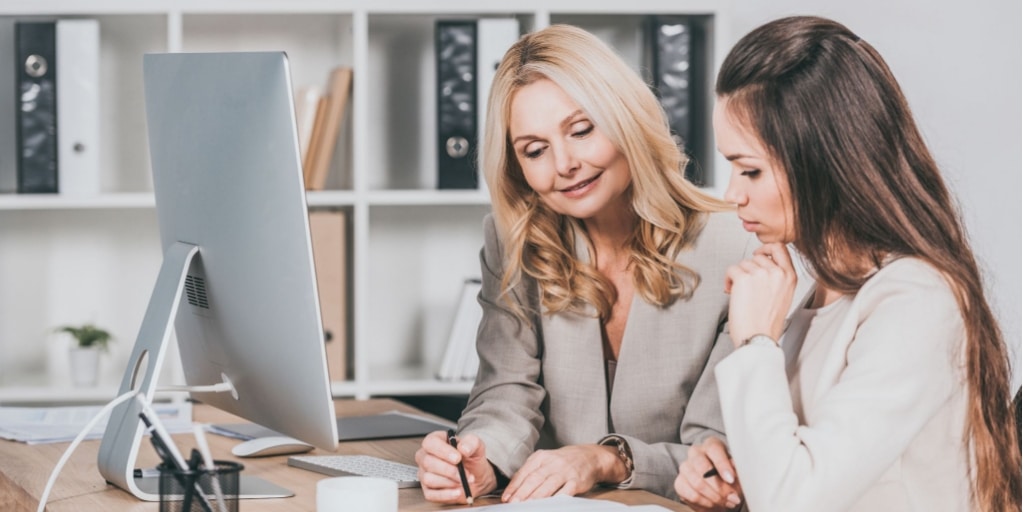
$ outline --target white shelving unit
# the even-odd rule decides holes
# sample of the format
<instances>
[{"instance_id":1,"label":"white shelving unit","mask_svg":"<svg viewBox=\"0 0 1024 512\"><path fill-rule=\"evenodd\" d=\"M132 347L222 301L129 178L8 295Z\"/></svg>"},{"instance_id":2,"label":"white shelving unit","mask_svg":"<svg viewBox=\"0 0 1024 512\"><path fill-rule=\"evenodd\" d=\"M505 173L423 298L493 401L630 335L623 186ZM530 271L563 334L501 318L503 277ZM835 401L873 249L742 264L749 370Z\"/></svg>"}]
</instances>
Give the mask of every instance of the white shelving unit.
<instances>
[{"instance_id":1,"label":"white shelving unit","mask_svg":"<svg viewBox=\"0 0 1024 512\"><path fill-rule=\"evenodd\" d=\"M19 0L0 3L0 15L22 18L91 17L101 21L101 195L89 198L18 195L0 196L0 402L105 400L113 396L131 350L162 258L155 214L146 137L141 66L144 52L282 50L288 53L295 87L325 83L330 68L345 64L354 68L353 95L326 190L307 194L309 208L340 208L349 214L350 293L354 379L333 383L334 394L362 398L382 395L467 393L471 383L441 383L431 376L439 364L464 277L479 275L478 252L482 242L482 219L489 210L489 198L481 191L435 191L436 170L433 29L436 19L515 16L523 32L560 22L578 24L610 42L640 70L642 16L649 14L685 14L711 16L711 28L723 27L724 4L711 0L639 0L610 9L579 0L521 1L510 8L466 0L440 0L426 4L411 0L390 1L369 7L363 2L324 0L188 0L95 0ZM72 390L61 370L63 350L51 329L57 325L91 320L111 329L117 338L104 364L101 386L91 390ZM711 44L714 69L723 57L724 35L712 29ZM715 161L711 188L720 189L725 182L725 164ZM164 369L165 380L180 380L180 369Z\"/></svg>"}]
</instances>

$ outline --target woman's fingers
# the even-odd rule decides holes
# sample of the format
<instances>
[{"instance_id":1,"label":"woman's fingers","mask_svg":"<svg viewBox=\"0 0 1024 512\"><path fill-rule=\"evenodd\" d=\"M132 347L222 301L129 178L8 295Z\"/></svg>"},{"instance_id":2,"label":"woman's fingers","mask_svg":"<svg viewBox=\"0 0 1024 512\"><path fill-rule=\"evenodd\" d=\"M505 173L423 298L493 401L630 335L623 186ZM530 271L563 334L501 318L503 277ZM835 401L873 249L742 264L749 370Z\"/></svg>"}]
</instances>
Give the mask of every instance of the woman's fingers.
<instances>
[{"instance_id":1,"label":"woman's fingers","mask_svg":"<svg viewBox=\"0 0 1024 512\"><path fill-rule=\"evenodd\" d=\"M446 432L439 431L426 435L420 448L415 455L421 487L424 496L428 501L447 504L466 503L466 498L456 464L463 459L463 454L448 444ZM482 445L477 439L478 449L472 452L483 452Z\"/></svg>"},{"instance_id":2,"label":"woman's fingers","mask_svg":"<svg viewBox=\"0 0 1024 512\"><path fill-rule=\"evenodd\" d=\"M720 477L727 483L732 484L736 481L735 476L735 470L732 461L724 444L716 438L709 438L709 441L705 443L706 448L705 453L707 457L713 465Z\"/></svg>"},{"instance_id":3,"label":"woman's fingers","mask_svg":"<svg viewBox=\"0 0 1024 512\"><path fill-rule=\"evenodd\" d=\"M521 468L513 477L502 496L502 501L509 502L517 502L526 500L543 484L546 478L535 470L524 471Z\"/></svg>"}]
</instances>

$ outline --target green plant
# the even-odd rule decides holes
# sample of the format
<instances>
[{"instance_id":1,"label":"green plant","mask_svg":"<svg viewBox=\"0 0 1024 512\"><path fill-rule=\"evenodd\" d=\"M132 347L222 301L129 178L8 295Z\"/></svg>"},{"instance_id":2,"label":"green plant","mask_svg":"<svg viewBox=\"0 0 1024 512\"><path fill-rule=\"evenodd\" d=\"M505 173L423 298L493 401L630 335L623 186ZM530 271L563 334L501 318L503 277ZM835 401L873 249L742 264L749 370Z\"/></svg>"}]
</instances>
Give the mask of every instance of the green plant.
<instances>
[{"instance_id":1,"label":"green plant","mask_svg":"<svg viewBox=\"0 0 1024 512\"><path fill-rule=\"evenodd\" d=\"M80 326L72 326L68 325L57 328L57 332L62 332L70 334L77 342L79 347L85 348L96 347L102 350L106 350L109 342L113 340L113 336L105 329L99 328L91 324L85 324Z\"/></svg>"}]
</instances>

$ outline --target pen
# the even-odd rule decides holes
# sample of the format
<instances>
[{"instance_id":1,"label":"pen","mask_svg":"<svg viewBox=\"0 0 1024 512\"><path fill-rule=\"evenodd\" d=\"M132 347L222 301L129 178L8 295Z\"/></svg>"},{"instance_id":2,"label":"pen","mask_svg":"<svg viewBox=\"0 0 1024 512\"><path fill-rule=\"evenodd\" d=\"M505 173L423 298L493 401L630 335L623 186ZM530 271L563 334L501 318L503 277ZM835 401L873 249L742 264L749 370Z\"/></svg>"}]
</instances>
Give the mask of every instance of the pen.
<instances>
[{"instance_id":1,"label":"pen","mask_svg":"<svg viewBox=\"0 0 1024 512\"><path fill-rule=\"evenodd\" d=\"M198 483L185 477L184 473L191 471L189 466L155 413L149 405L142 401L136 394L137 399L142 407L139 417L143 422L151 436L151 442L158 455L182 486L183 490L194 489L198 492L200 504L206 512L213 512L213 509Z\"/></svg>"},{"instance_id":2,"label":"pen","mask_svg":"<svg viewBox=\"0 0 1024 512\"><path fill-rule=\"evenodd\" d=\"M196 439L197 446L207 473L211 481L218 507L219 512L227 512L224 501L224 496L219 479L219 475L216 470L216 465L209 447L205 434L203 425L195 424L193 427L193 432Z\"/></svg>"},{"instance_id":3,"label":"pen","mask_svg":"<svg viewBox=\"0 0 1024 512\"><path fill-rule=\"evenodd\" d=\"M474 500L469 486L463 463L461 459L457 465L463 489L469 505L472 505ZM448 442L452 447L457 449L457 441L454 429L448 429L447 434Z\"/></svg>"},{"instance_id":4,"label":"pen","mask_svg":"<svg viewBox=\"0 0 1024 512\"><path fill-rule=\"evenodd\" d=\"M191 512L191 504L193 496L199 485L194 478L197 478L201 455L193 448L188 464L188 468L192 478L186 477L179 482L183 484L182 510L185 512ZM194 483L194 485L190 485L187 483Z\"/></svg>"},{"instance_id":5,"label":"pen","mask_svg":"<svg viewBox=\"0 0 1024 512\"><path fill-rule=\"evenodd\" d=\"M160 457L169 467L184 471L187 470L187 464L183 457L171 440L169 435L159 422L151 418L144 409L139 415L151 435L151 442L155 450Z\"/></svg>"}]
</instances>

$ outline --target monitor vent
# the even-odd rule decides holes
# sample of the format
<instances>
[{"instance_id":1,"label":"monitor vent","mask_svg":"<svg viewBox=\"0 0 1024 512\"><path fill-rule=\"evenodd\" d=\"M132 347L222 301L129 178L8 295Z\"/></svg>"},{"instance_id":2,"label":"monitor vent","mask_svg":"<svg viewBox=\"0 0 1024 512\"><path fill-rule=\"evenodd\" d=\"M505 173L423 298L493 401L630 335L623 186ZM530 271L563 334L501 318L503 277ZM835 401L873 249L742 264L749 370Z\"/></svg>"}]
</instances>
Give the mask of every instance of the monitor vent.
<instances>
[{"instance_id":1,"label":"monitor vent","mask_svg":"<svg viewBox=\"0 0 1024 512\"><path fill-rule=\"evenodd\" d=\"M203 278L187 274L185 284L185 290L189 304L193 306L205 309L209 309L208 301L205 282Z\"/></svg>"}]
</instances>

